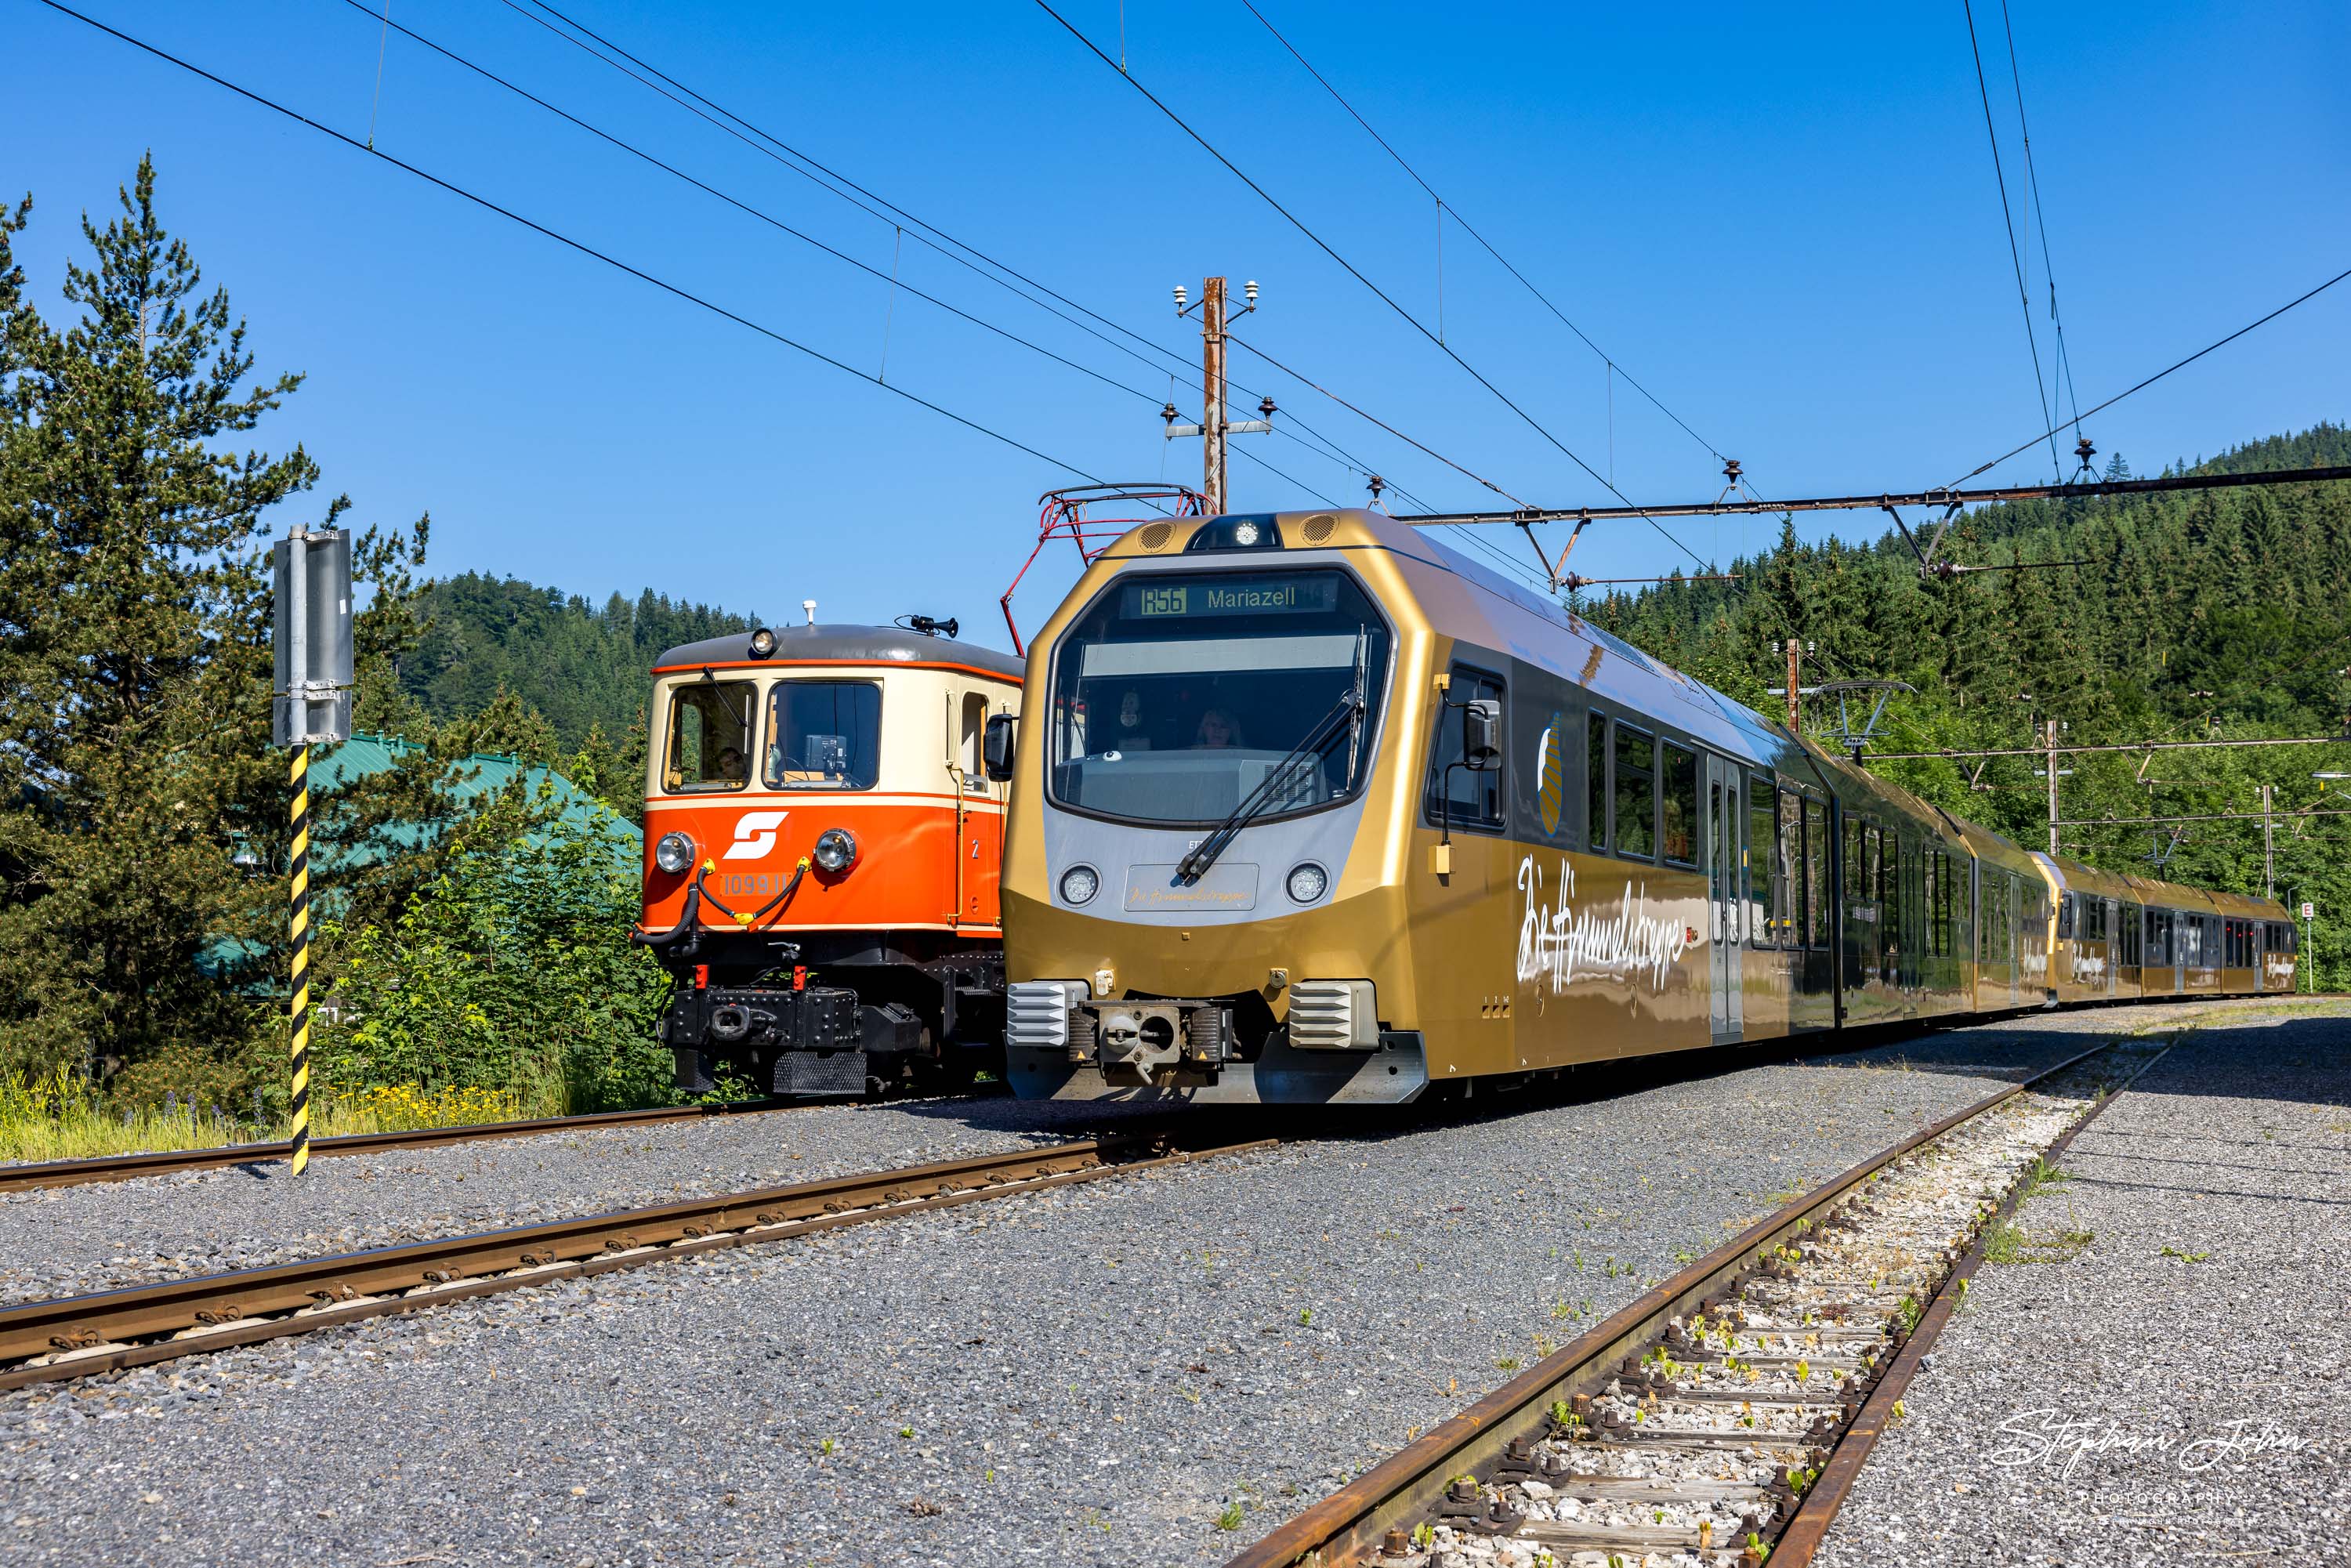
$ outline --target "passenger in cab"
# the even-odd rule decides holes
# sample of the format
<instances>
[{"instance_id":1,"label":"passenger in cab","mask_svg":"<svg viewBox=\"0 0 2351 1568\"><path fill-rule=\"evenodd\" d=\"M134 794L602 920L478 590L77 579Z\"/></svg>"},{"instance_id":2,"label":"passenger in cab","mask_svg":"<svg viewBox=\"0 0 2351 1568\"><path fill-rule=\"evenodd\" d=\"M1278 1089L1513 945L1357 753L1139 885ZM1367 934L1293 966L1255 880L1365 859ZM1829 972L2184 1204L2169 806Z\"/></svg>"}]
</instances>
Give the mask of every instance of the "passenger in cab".
<instances>
[{"instance_id":1,"label":"passenger in cab","mask_svg":"<svg viewBox=\"0 0 2351 1568\"><path fill-rule=\"evenodd\" d=\"M1246 744L1237 724L1228 711L1219 707L1212 707L1204 711L1197 726L1195 741L1196 748L1219 749L1238 747Z\"/></svg>"}]
</instances>

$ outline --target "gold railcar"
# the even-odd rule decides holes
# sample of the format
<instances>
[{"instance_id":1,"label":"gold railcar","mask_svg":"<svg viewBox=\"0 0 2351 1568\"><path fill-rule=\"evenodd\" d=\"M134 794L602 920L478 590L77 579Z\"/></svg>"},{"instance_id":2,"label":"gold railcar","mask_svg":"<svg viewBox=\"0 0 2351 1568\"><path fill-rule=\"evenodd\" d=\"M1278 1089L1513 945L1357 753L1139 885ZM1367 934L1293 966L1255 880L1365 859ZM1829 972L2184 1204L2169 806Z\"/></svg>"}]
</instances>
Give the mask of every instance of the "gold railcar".
<instances>
[{"instance_id":1,"label":"gold railcar","mask_svg":"<svg viewBox=\"0 0 2351 1568\"><path fill-rule=\"evenodd\" d=\"M2295 931L2282 904L2092 868L2067 858L2037 853L2032 857L2052 896L2048 941L2054 998L2060 1002L2292 991L2296 962Z\"/></svg>"},{"instance_id":2,"label":"gold railcar","mask_svg":"<svg viewBox=\"0 0 2351 1568\"><path fill-rule=\"evenodd\" d=\"M1345 510L1175 519L1133 529L1096 559L1036 639L1019 723L991 727L989 766L1014 779L1003 870L1009 1076L1025 1096L1396 1103L1429 1089L1635 1054L2045 1005L2064 993L2051 963L2070 874L1883 781L1384 515ZM2215 988L2252 989L2253 972L2221 968ZM2250 905L2229 918L2283 920L2277 905Z\"/></svg>"}]
</instances>

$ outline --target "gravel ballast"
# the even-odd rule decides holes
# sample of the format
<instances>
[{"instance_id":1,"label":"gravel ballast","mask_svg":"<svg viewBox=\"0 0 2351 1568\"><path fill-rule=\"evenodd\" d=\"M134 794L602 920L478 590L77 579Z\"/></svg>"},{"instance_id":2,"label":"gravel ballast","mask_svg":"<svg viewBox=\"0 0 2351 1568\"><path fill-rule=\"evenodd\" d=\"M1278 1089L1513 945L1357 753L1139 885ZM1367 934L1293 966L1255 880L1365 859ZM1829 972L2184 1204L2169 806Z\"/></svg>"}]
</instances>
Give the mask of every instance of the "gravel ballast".
<instances>
[{"instance_id":1,"label":"gravel ballast","mask_svg":"<svg viewBox=\"0 0 2351 1568\"><path fill-rule=\"evenodd\" d=\"M2019 1213L2010 1262L1987 1265L1905 1396L1906 1418L1881 1441L1819 1554L1823 1568L1941 1561L2085 1565L2218 1561L2351 1563L2351 1343L2342 1321L2351 1258L2351 1015L2269 1005L2238 1009L2189 1036L2083 1133L2061 1163L2069 1179L2041 1191Z\"/></svg>"},{"instance_id":2,"label":"gravel ballast","mask_svg":"<svg viewBox=\"0 0 2351 1568\"><path fill-rule=\"evenodd\" d=\"M1388 1127L507 1295L0 1399L0 1465L14 1509L0 1529L15 1562L316 1560L346 1562L1215 1563L1793 1193L1990 1092L1986 1073L1887 1066L1919 1042L1868 1055L1876 1071L1831 1064L1654 1064L1598 1099L1497 1097L1426 1124ZM2130 1021L2112 1013L2086 1025L2072 1015L1942 1037L1957 1061L2015 1065L2054 1060Z\"/></svg>"},{"instance_id":3,"label":"gravel ballast","mask_svg":"<svg viewBox=\"0 0 2351 1568\"><path fill-rule=\"evenodd\" d=\"M837 1105L314 1160L298 1183L281 1161L78 1186L0 1193L0 1305L101 1291L772 1186L1035 1146L1114 1128L1152 1107L962 1099ZM1891 1048L1824 1061L1911 1065L1932 1071L2015 1072L2082 1030L2117 1031L2192 1009L2138 1008L2034 1019L2027 1028L1987 1027L1930 1036Z\"/></svg>"},{"instance_id":4,"label":"gravel ballast","mask_svg":"<svg viewBox=\"0 0 2351 1568\"><path fill-rule=\"evenodd\" d=\"M1010 1099L967 1098L829 1105L313 1160L298 1181L282 1161L103 1184L0 1194L0 1304L89 1292L743 1190L1048 1145L1115 1126L1134 1114L1124 1107L1023 1103Z\"/></svg>"}]
</instances>

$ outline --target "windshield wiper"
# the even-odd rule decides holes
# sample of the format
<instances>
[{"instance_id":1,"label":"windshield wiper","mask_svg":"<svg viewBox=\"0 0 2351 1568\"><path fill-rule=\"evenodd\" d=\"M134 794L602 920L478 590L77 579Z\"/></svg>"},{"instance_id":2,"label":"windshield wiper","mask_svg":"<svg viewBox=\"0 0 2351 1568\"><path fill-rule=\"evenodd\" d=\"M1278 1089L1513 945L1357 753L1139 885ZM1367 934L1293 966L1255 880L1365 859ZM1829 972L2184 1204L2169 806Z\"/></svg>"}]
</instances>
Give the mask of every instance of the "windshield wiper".
<instances>
[{"instance_id":1,"label":"windshield wiper","mask_svg":"<svg viewBox=\"0 0 2351 1568\"><path fill-rule=\"evenodd\" d=\"M1292 776L1302 764L1319 761L1322 755L1336 739L1343 724L1350 737L1348 783L1352 785L1367 705L1364 637L1359 633L1353 685L1302 740L1270 768L1256 789L1225 820L1176 865L1176 881L1189 886L1207 872L1242 830L1273 806L1294 781Z\"/></svg>"}]
</instances>

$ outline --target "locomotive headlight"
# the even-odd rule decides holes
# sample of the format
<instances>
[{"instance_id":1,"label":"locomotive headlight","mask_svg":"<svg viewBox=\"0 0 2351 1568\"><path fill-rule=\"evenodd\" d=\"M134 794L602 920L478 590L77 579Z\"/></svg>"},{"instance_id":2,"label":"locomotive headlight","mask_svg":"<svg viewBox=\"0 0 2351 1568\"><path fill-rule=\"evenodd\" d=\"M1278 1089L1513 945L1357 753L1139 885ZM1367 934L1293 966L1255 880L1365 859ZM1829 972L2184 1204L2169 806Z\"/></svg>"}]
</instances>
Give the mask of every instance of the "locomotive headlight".
<instances>
[{"instance_id":1,"label":"locomotive headlight","mask_svg":"<svg viewBox=\"0 0 2351 1568\"><path fill-rule=\"evenodd\" d=\"M672 875L681 874L690 869L695 861L695 846L692 837L684 831L672 831L664 835L656 843L653 858L658 870Z\"/></svg>"},{"instance_id":2,"label":"locomotive headlight","mask_svg":"<svg viewBox=\"0 0 2351 1568\"><path fill-rule=\"evenodd\" d=\"M1070 867L1061 878L1060 890L1063 902L1072 906L1082 905L1090 902L1099 891L1099 876L1093 868L1081 864Z\"/></svg>"},{"instance_id":3,"label":"locomotive headlight","mask_svg":"<svg viewBox=\"0 0 2351 1568\"><path fill-rule=\"evenodd\" d=\"M856 859L858 848L855 839L846 829L828 829L817 839L813 851L813 859L818 867L830 873L838 873L849 868Z\"/></svg>"},{"instance_id":4,"label":"locomotive headlight","mask_svg":"<svg viewBox=\"0 0 2351 1568\"><path fill-rule=\"evenodd\" d=\"M1288 894L1296 903L1302 904L1314 903L1323 895L1329 886L1327 872L1318 864L1309 862L1294 866L1289 873L1286 883Z\"/></svg>"},{"instance_id":5,"label":"locomotive headlight","mask_svg":"<svg viewBox=\"0 0 2351 1568\"><path fill-rule=\"evenodd\" d=\"M1235 528L1232 537L1235 543L1244 547L1255 546L1259 542L1260 531L1259 525L1252 521L1243 521Z\"/></svg>"},{"instance_id":6,"label":"locomotive headlight","mask_svg":"<svg viewBox=\"0 0 2351 1568\"><path fill-rule=\"evenodd\" d=\"M763 627L755 630L750 637L748 646L751 656L764 660L774 653L777 643L776 635L772 630Z\"/></svg>"}]
</instances>

